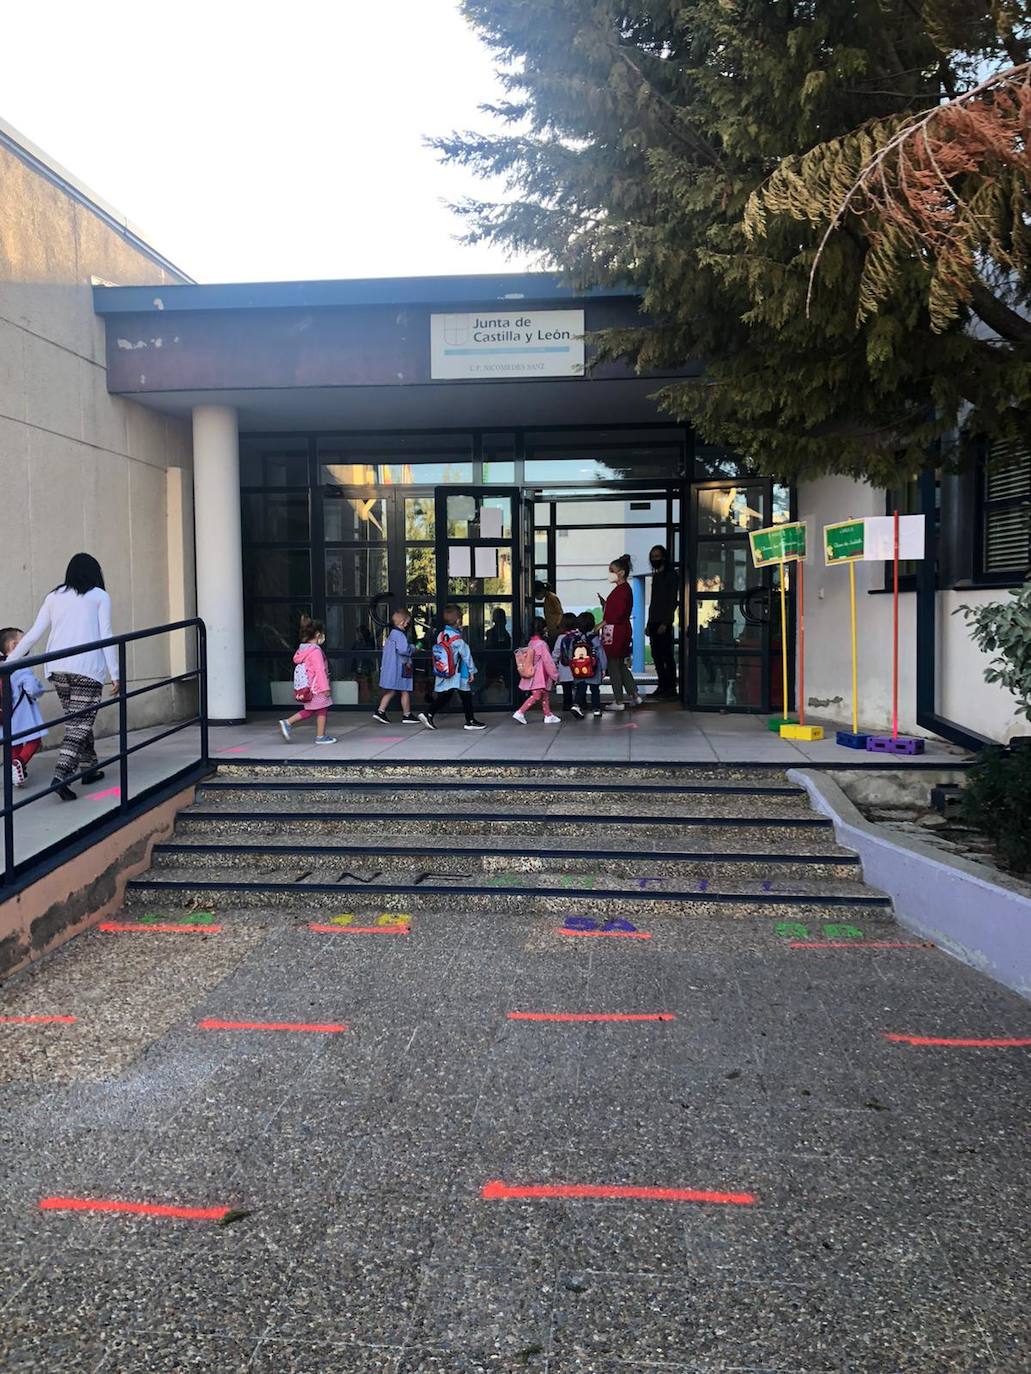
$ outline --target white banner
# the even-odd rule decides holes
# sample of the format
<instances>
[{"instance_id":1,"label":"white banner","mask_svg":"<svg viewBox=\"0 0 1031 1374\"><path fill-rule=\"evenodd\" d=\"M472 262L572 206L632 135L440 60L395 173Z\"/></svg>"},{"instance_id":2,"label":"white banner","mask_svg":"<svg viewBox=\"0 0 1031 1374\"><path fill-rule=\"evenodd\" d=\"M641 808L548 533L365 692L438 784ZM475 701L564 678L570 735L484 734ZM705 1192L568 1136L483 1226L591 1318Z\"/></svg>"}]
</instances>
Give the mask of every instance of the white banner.
<instances>
[{"instance_id":1,"label":"white banner","mask_svg":"<svg viewBox=\"0 0 1031 1374\"><path fill-rule=\"evenodd\" d=\"M465 314L432 314L430 318L431 342L431 378L438 380L476 379L497 380L554 377L581 377L584 373L584 311L571 309L543 311L483 311Z\"/></svg>"},{"instance_id":2,"label":"white banner","mask_svg":"<svg viewBox=\"0 0 1031 1374\"><path fill-rule=\"evenodd\" d=\"M863 561L894 560L894 515L866 517ZM899 561L923 559L924 555L924 514L899 517Z\"/></svg>"}]
</instances>

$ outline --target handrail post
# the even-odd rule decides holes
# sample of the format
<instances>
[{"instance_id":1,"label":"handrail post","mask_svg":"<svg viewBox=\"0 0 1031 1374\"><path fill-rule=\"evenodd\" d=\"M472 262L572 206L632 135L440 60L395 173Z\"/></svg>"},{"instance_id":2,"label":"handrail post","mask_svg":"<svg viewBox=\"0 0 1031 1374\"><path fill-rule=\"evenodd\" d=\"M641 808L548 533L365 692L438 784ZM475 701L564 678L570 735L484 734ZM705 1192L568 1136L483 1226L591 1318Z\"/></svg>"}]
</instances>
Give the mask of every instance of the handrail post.
<instances>
[{"instance_id":1,"label":"handrail post","mask_svg":"<svg viewBox=\"0 0 1031 1374\"><path fill-rule=\"evenodd\" d=\"M2 766L3 770L2 788L4 819L4 882L9 883L13 876L15 857L13 795L13 695L11 683L11 675L7 673L0 677L0 708L3 724Z\"/></svg>"},{"instance_id":2,"label":"handrail post","mask_svg":"<svg viewBox=\"0 0 1031 1374\"><path fill-rule=\"evenodd\" d=\"M200 744L201 762L207 766L209 759L208 689L207 640L206 625L201 619L197 625L197 658L199 673L199 696L198 700L200 723Z\"/></svg>"},{"instance_id":3,"label":"handrail post","mask_svg":"<svg viewBox=\"0 0 1031 1374\"><path fill-rule=\"evenodd\" d=\"M127 725L126 674L127 659L125 642L123 639L118 645L119 698L118 713L119 749L119 811L124 814L128 810L129 794L129 783Z\"/></svg>"}]
</instances>

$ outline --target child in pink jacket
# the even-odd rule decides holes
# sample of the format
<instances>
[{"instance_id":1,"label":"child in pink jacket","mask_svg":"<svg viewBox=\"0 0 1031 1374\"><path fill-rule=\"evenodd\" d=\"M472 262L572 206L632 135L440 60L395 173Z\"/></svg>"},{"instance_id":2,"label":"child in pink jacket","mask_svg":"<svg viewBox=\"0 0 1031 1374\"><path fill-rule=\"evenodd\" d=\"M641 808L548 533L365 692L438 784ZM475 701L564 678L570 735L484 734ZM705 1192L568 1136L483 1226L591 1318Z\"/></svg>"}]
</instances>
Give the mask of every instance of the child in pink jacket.
<instances>
[{"instance_id":1,"label":"child in pink jacket","mask_svg":"<svg viewBox=\"0 0 1031 1374\"><path fill-rule=\"evenodd\" d=\"M316 716L316 745L335 744L336 740L326 734L327 712L332 700L327 660L323 648L326 637L322 623L302 614L300 625L300 644L293 658L295 667L294 684L295 696L302 708L290 717L279 721L279 730L288 743L291 738L291 726Z\"/></svg>"},{"instance_id":2,"label":"child in pink jacket","mask_svg":"<svg viewBox=\"0 0 1031 1374\"><path fill-rule=\"evenodd\" d=\"M561 719L551 711L550 698L551 685L558 679L558 672L550 649L546 641L547 626L544 619L536 618L533 623L532 632L527 646L517 654L517 664L522 674L519 684L520 689L531 693L512 717L521 724L527 724L525 712L539 702L544 712L544 724L559 724ZM530 663L518 661L532 655L532 673L528 671Z\"/></svg>"}]
</instances>

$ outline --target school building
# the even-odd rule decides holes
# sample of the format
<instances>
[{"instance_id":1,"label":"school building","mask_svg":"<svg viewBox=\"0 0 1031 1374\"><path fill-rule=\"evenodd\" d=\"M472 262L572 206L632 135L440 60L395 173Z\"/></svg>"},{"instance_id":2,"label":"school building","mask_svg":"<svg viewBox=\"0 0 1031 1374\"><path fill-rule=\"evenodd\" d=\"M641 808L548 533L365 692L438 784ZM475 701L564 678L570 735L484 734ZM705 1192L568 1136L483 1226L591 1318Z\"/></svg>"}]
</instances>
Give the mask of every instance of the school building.
<instances>
[{"instance_id":1,"label":"school building","mask_svg":"<svg viewBox=\"0 0 1031 1374\"><path fill-rule=\"evenodd\" d=\"M201 614L209 628L210 716L226 723L288 703L297 618L305 611L326 622L335 703L341 711L371 711L377 691L379 637L393 606L411 607L420 644L429 645L445 601L459 601L480 667L478 710L512 709L512 653L534 612L534 581L552 585L568 610L596 609L611 559L628 550L635 558L636 667L649 674L644 628L649 548L664 544L683 577L677 648L681 707L694 711L776 713L783 709L779 659L783 634L795 662L795 578L782 628L775 570L753 567L747 533L786 520L807 519L812 549L806 570L806 706L813 720L845 725L852 715L847 571L824 567L820 535L824 523L894 510L927 512L927 558L903 569L901 608L901 727L965 743L975 735L1002 740L1022 731L1009 694L983 682L984 661L954 608L999 598L1029 572L1031 457L1025 447L1006 466L927 478L902 493L887 493L841 478L787 486L757 474L750 457L709 445L659 411L651 396L668 374L638 375L622 365L590 366L583 333L639 320L639 301L630 290L575 294L549 273L216 285L199 285L161 255L125 219L14 130L0 123L0 426L5 522L0 554L1 621L25 624L80 547L101 559L120 631ZM882 729L891 717L891 598L884 564L859 565L860 724ZM135 654L134 680L176 672L176 648L158 641ZM172 690L146 699L144 723L180 709Z\"/></svg>"}]
</instances>

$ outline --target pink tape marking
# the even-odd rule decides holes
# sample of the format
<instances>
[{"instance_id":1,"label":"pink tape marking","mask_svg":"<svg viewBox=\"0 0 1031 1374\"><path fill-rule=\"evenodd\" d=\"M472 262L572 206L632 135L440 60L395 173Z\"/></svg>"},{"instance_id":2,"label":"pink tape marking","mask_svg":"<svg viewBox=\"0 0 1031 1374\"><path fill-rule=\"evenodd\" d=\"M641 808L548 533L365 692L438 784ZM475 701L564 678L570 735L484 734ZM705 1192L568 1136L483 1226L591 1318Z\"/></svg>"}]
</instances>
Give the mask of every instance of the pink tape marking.
<instances>
[{"instance_id":1,"label":"pink tape marking","mask_svg":"<svg viewBox=\"0 0 1031 1374\"><path fill-rule=\"evenodd\" d=\"M635 729L639 728L638 724L633 722L627 722L629 723L622 724L614 728L621 729Z\"/></svg>"},{"instance_id":2,"label":"pink tape marking","mask_svg":"<svg viewBox=\"0 0 1031 1374\"><path fill-rule=\"evenodd\" d=\"M88 795L89 800L98 801L112 797L119 798L121 794L120 787L115 786Z\"/></svg>"},{"instance_id":3,"label":"pink tape marking","mask_svg":"<svg viewBox=\"0 0 1031 1374\"><path fill-rule=\"evenodd\" d=\"M217 750L214 752L217 754L240 754L246 752L246 746L240 745Z\"/></svg>"},{"instance_id":4,"label":"pink tape marking","mask_svg":"<svg viewBox=\"0 0 1031 1374\"><path fill-rule=\"evenodd\" d=\"M393 743L402 742L403 737L383 736L379 736L381 743Z\"/></svg>"}]
</instances>

